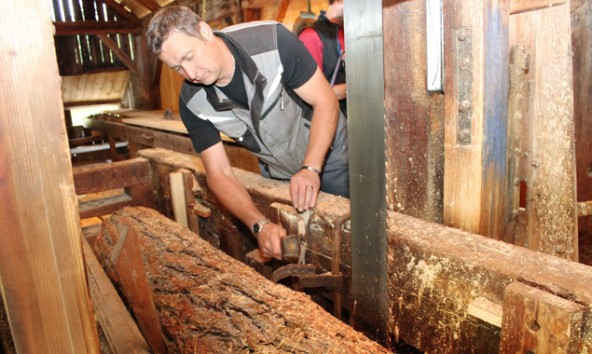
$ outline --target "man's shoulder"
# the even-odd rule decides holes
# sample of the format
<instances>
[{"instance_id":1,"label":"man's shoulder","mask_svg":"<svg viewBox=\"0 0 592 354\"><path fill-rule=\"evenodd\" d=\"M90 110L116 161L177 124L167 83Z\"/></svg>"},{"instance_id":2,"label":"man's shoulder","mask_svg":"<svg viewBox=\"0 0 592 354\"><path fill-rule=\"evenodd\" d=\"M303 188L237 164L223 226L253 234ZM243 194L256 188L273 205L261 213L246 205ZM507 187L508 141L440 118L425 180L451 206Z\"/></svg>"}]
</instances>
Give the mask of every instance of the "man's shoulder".
<instances>
[{"instance_id":1,"label":"man's shoulder","mask_svg":"<svg viewBox=\"0 0 592 354\"><path fill-rule=\"evenodd\" d=\"M179 97L182 102L187 102L199 92L203 89L203 85L199 84L192 83L186 80L184 80L181 87Z\"/></svg>"}]
</instances>

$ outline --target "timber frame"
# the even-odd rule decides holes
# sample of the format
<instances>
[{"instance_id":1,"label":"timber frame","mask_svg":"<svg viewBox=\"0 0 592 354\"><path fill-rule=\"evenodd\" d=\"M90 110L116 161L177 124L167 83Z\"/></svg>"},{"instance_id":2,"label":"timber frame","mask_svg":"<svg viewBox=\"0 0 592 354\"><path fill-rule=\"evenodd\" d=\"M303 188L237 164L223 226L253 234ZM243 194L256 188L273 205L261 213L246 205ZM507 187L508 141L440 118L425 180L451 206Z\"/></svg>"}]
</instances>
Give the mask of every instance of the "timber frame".
<instances>
[{"instance_id":1,"label":"timber frame","mask_svg":"<svg viewBox=\"0 0 592 354\"><path fill-rule=\"evenodd\" d=\"M386 232L389 252L387 267L388 278L387 301L389 310L384 325L388 329L387 342L393 349L400 343L407 343L423 351L448 353L473 352L553 352L579 353L592 351L592 274L587 266L467 232L389 211ZM212 244L240 260L248 262L248 252L256 247L248 230L221 207L208 189L200 160L196 157L161 149L145 149L138 152L139 157L131 162L116 162L109 168L116 172L121 167L136 169L151 165L151 205L156 206L161 213L180 222L179 216L183 214L187 227ZM334 246L329 234L341 233L338 258L345 285L342 292L344 317L354 319L356 310L350 291L352 238L349 224L337 221L349 217L349 200L321 193L318 206L305 225L304 236L308 245L306 261L330 272ZM280 182L273 183L251 172L235 169L236 176L253 196L257 205L269 213L274 203L289 202L288 184ZM84 171L85 177L75 170L75 180L78 186L86 185L93 174L88 169ZM174 192L172 175L182 171L181 192ZM183 195L184 214L174 207L175 195ZM148 201L144 197L129 205L141 205ZM114 187L103 179L103 188L109 189ZM102 166L96 166L97 173L104 174ZM539 328L534 332L531 327L534 320ZM92 183L99 188L101 183Z\"/></svg>"}]
</instances>

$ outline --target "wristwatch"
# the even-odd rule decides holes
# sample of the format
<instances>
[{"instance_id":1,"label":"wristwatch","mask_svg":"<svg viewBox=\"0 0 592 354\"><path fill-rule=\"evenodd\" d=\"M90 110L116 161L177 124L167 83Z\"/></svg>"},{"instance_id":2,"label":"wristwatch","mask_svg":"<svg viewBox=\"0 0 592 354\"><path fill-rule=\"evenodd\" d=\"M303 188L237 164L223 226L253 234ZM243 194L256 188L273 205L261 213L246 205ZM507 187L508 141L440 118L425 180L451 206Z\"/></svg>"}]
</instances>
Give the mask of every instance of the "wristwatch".
<instances>
[{"instance_id":1,"label":"wristwatch","mask_svg":"<svg viewBox=\"0 0 592 354\"><path fill-rule=\"evenodd\" d=\"M251 230L255 235L259 233L263 228L265 224L271 223L272 222L268 219L267 218L263 219L254 224L251 228Z\"/></svg>"}]
</instances>

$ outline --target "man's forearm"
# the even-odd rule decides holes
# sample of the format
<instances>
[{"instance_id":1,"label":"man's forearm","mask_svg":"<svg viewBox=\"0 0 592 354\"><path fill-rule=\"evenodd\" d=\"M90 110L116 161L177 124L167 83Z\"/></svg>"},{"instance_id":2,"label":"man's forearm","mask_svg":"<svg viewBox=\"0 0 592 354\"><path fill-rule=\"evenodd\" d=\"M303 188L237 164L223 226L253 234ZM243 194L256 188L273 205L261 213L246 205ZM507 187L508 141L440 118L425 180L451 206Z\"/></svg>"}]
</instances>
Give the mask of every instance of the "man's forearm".
<instances>
[{"instance_id":1,"label":"man's forearm","mask_svg":"<svg viewBox=\"0 0 592 354\"><path fill-rule=\"evenodd\" d=\"M208 186L214 193L223 206L227 209L242 222L249 227L260 220L264 218L264 216L255 205L251 197L248 192L240 183L236 178L228 176L222 173L212 176L208 175Z\"/></svg>"}]
</instances>

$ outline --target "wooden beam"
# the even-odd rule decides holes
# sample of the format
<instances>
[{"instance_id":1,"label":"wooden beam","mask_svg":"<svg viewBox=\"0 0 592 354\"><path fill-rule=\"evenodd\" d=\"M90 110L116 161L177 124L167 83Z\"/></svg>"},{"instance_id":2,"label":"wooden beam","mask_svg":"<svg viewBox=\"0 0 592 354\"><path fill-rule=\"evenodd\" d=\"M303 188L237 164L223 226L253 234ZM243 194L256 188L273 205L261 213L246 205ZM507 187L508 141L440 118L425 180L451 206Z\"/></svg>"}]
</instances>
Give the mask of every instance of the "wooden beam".
<instances>
[{"instance_id":1,"label":"wooden beam","mask_svg":"<svg viewBox=\"0 0 592 354\"><path fill-rule=\"evenodd\" d=\"M0 66L4 68L0 88L0 106L5 117L0 120L0 226L0 288L17 353L100 353L99 345L83 261L79 220L72 178L72 171L61 94L61 80L59 76L48 0L23 0L14 2L0 1ZM31 53L35 53L33 63Z\"/></svg>"},{"instance_id":2,"label":"wooden beam","mask_svg":"<svg viewBox=\"0 0 592 354\"><path fill-rule=\"evenodd\" d=\"M83 238L83 246L84 256L89 282L89 287L95 313L110 350L114 354L146 354L151 353L150 348L139 330L137 325L110 280L105 273L101 265L98 261L91 247L87 241Z\"/></svg>"},{"instance_id":3,"label":"wooden beam","mask_svg":"<svg viewBox=\"0 0 592 354\"><path fill-rule=\"evenodd\" d=\"M54 22L55 32L55 36L67 36L87 34L91 35L104 34L138 34L142 32L142 27L138 24L121 21L115 22L80 21L75 22Z\"/></svg>"},{"instance_id":4,"label":"wooden beam","mask_svg":"<svg viewBox=\"0 0 592 354\"><path fill-rule=\"evenodd\" d=\"M571 354L582 353L578 343L583 325L584 307L574 302L562 298L545 291L517 282L513 282L506 287L503 305L504 310L502 324L502 330L500 350L500 354L521 353L562 353Z\"/></svg>"},{"instance_id":5,"label":"wooden beam","mask_svg":"<svg viewBox=\"0 0 592 354\"><path fill-rule=\"evenodd\" d=\"M114 0L101 0L110 7L114 9L116 12L129 21L133 23L137 23L140 22L137 16L133 12L129 11L123 6Z\"/></svg>"},{"instance_id":6,"label":"wooden beam","mask_svg":"<svg viewBox=\"0 0 592 354\"><path fill-rule=\"evenodd\" d=\"M419 80L417 76L426 77L426 1L402 1L393 6L383 7L383 17L391 19L384 22L384 45L385 57L391 58L398 65L385 68L384 74L385 86L385 119L388 127L398 127L395 129L386 129L387 188L389 209L426 220L442 223L444 160L444 94L426 91L426 80ZM399 89L408 86L409 91ZM415 70L405 70L413 66Z\"/></svg>"},{"instance_id":7,"label":"wooden beam","mask_svg":"<svg viewBox=\"0 0 592 354\"><path fill-rule=\"evenodd\" d=\"M135 63L127 53L118 47L117 43L110 38L108 34L95 34L116 56L133 74L139 75L139 70Z\"/></svg>"},{"instance_id":8,"label":"wooden beam","mask_svg":"<svg viewBox=\"0 0 592 354\"><path fill-rule=\"evenodd\" d=\"M510 14L515 14L547 8L551 7L565 4L567 2L564 0L510 0Z\"/></svg>"},{"instance_id":9,"label":"wooden beam","mask_svg":"<svg viewBox=\"0 0 592 354\"><path fill-rule=\"evenodd\" d=\"M73 175L76 193L80 195L115 189L128 187L150 183L151 179L151 172L148 160L141 158L135 158L133 159L112 163L97 164L78 166L73 169Z\"/></svg>"},{"instance_id":10,"label":"wooden beam","mask_svg":"<svg viewBox=\"0 0 592 354\"><path fill-rule=\"evenodd\" d=\"M159 9L160 7L160 5L154 0L136 0L151 11L155 11Z\"/></svg>"},{"instance_id":11,"label":"wooden beam","mask_svg":"<svg viewBox=\"0 0 592 354\"><path fill-rule=\"evenodd\" d=\"M424 352L437 353L497 353L500 347L499 308L503 306L503 315L512 318L511 312L506 313L505 298L507 294L507 286L517 280L543 291L554 299L553 303L570 302L583 308L584 318L581 335L575 336L582 353L592 351L592 339L589 335L592 324L592 319L589 315L592 304L592 273L588 266L477 235L396 213L388 213L389 306L391 310L392 330L403 341ZM477 306L487 311L476 316L477 298L485 298L489 306ZM533 351L539 353L563 352L564 351ZM512 352L527 353L518 349Z\"/></svg>"},{"instance_id":12,"label":"wooden beam","mask_svg":"<svg viewBox=\"0 0 592 354\"><path fill-rule=\"evenodd\" d=\"M521 173L525 187L526 234L528 247L535 250L576 261L578 260L578 246L574 119L573 74L570 5L570 1L562 5L510 16L510 37L511 45L521 45L529 56L528 72L525 79L529 84L522 93L526 100L522 111L523 121L522 151L526 152Z\"/></svg>"},{"instance_id":13,"label":"wooden beam","mask_svg":"<svg viewBox=\"0 0 592 354\"><path fill-rule=\"evenodd\" d=\"M508 214L506 207L507 175L507 119L509 79L508 0L488 0L479 2L456 0L444 2L444 13L451 16L444 16L446 30L444 34L445 50L445 94L444 189L444 224L496 239L505 239Z\"/></svg>"}]
</instances>

